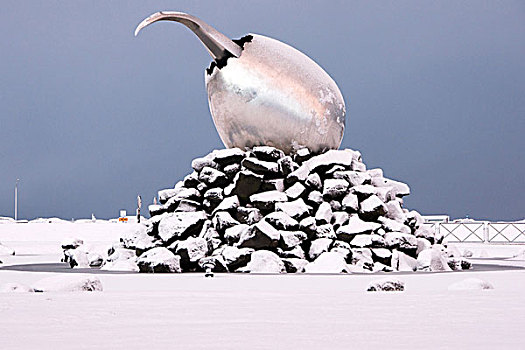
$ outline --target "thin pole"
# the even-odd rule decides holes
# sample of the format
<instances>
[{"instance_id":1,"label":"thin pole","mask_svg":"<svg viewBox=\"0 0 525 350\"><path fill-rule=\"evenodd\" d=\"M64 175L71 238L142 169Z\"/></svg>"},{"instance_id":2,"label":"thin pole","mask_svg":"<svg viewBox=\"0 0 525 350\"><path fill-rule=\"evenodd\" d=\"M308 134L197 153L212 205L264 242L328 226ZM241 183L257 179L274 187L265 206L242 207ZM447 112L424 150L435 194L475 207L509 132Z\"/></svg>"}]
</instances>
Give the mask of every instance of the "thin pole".
<instances>
[{"instance_id":1,"label":"thin pole","mask_svg":"<svg viewBox=\"0 0 525 350\"><path fill-rule=\"evenodd\" d=\"M20 180L18 179L16 180L15 189L15 209L14 216L15 222L18 218L18 184Z\"/></svg>"}]
</instances>

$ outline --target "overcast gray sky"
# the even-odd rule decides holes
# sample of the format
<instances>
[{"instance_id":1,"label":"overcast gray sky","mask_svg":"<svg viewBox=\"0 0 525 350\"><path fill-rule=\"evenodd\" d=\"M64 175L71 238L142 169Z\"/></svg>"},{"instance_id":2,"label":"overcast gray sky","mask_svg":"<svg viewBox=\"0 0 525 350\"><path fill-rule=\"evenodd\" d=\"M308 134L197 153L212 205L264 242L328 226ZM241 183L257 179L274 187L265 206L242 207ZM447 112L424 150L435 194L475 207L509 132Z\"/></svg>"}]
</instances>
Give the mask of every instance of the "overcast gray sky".
<instances>
[{"instance_id":1,"label":"overcast gray sky","mask_svg":"<svg viewBox=\"0 0 525 350\"><path fill-rule=\"evenodd\" d=\"M446 1L432 2L410 1L257 1L17 1L3 0L0 9L0 216L13 216L13 190L16 178L20 178L20 217L27 218L56 216L64 218L116 217L120 208L134 211L137 193L149 204L157 190L170 187L191 170L190 160L222 146L209 114L203 74L211 59L196 37L181 24L163 22L151 26L134 38L133 29L143 18L159 10L178 10L196 15L234 39L250 32L264 34L290 44L312 57L336 80L346 100L348 116L342 147L360 150L368 167L383 167L386 176L408 183L413 191L404 204L423 213L507 220L525 218L525 2L515 1Z\"/></svg>"}]
</instances>

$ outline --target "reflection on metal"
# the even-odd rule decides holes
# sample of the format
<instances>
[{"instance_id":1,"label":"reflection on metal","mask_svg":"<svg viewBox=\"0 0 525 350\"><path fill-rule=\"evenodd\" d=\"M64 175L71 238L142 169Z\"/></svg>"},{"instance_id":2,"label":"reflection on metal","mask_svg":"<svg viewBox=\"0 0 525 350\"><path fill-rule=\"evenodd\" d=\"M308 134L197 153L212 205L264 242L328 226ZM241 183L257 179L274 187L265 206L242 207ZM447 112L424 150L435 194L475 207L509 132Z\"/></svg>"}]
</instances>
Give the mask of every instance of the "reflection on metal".
<instances>
[{"instance_id":1,"label":"reflection on metal","mask_svg":"<svg viewBox=\"0 0 525 350\"><path fill-rule=\"evenodd\" d=\"M229 147L249 148L258 145L268 145L277 147L290 154L300 148L307 147L314 151L338 148L343 136L346 112L343 96L335 82L323 69L307 56L294 48L277 40L262 35L250 34L241 39L236 43L196 17L181 12L159 12L145 19L136 29L136 34L143 28L152 23L164 20L176 21L185 25L197 35L215 61L205 75L210 111L219 134L224 144Z\"/></svg>"}]
</instances>

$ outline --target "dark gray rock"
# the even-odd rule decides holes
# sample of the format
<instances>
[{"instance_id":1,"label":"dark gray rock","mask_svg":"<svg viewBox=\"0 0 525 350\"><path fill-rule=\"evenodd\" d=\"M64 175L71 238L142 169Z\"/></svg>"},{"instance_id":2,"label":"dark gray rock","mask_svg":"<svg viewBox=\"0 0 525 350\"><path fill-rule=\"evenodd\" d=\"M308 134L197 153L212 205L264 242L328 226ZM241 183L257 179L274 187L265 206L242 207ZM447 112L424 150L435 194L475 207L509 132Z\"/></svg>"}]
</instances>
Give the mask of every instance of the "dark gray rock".
<instances>
[{"instance_id":1,"label":"dark gray rock","mask_svg":"<svg viewBox=\"0 0 525 350\"><path fill-rule=\"evenodd\" d=\"M289 250L284 250L280 248L277 248L278 253L280 257L285 258L294 258L305 259L305 253L301 246L299 245L298 245L293 248Z\"/></svg>"},{"instance_id":2,"label":"dark gray rock","mask_svg":"<svg viewBox=\"0 0 525 350\"><path fill-rule=\"evenodd\" d=\"M260 160L256 158L246 158L242 161L241 165L245 168L257 174L260 174L271 177L279 174L279 165L275 162L271 162Z\"/></svg>"},{"instance_id":3,"label":"dark gray rock","mask_svg":"<svg viewBox=\"0 0 525 350\"><path fill-rule=\"evenodd\" d=\"M252 248L256 249L269 248L273 248L277 247L280 239L280 232L268 223L263 220L258 223L252 226L250 230L244 231L239 240L237 246L241 248Z\"/></svg>"},{"instance_id":4,"label":"dark gray rock","mask_svg":"<svg viewBox=\"0 0 525 350\"><path fill-rule=\"evenodd\" d=\"M341 211L335 211L337 212L333 212L332 218L332 222L334 230L336 230L340 227L347 224L349 221L350 216L347 212Z\"/></svg>"},{"instance_id":5,"label":"dark gray rock","mask_svg":"<svg viewBox=\"0 0 525 350\"><path fill-rule=\"evenodd\" d=\"M237 195L241 198L245 199L256 193L260 188L263 181L263 176L254 173L250 171L245 170L240 172L235 176L233 186L233 191L232 193Z\"/></svg>"},{"instance_id":6,"label":"dark gray rock","mask_svg":"<svg viewBox=\"0 0 525 350\"><path fill-rule=\"evenodd\" d=\"M286 273L286 269L284 264L277 254L267 250L259 250L252 253L250 261L246 266L237 270L237 271L241 272L258 273Z\"/></svg>"},{"instance_id":7,"label":"dark gray rock","mask_svg":"<svg viewBox=\"0 0 525 350\"><path fill-rule=\"evenodd\" d=\"M181 263L184 267L184 265L195 264L201 259L205 257L208 253L208 244L206 240L202 238L189 237L188 239L182 241L178 241L175 251L176 254L181 257Z\"/></svg>"},{"instance_id":8,"label":"dark gray rock","mask_svg":"<svg viewBox=\"0 0 525 350\"><path fill-rule=\"evenodd\" d=\"M307 234L301 231L280 231L281 241L280 240L280 245L283 250L290 250L303 243L307 238Z\"/></svg>"},{"instance_id":9,"label":"dark gray rock","mask_svg":"<svg viewBox=\"0 0 525 350\"><path fill-rule=\"evenodd\" d=\"M306 161L312 157L313 155L308 148L302 148L298 150L294 156L296 162L301 163L302 163Z\"/></svg>"},{"instance_id":10,"label":"dark gray rock","mask_svg":"<svg viewBox=\"0 0 525 350\"><path fill-rule=\"evenodd\" d=\"M397 181L384 178L380 177L375 177L371 178L371 184L376 187L392 187L394 190L396 196L399 197L407 196L410 194L410 190L409 186L403 183Z\"/></svg>"},{"instance_id":11,"label":"dark gray rock","mask_svg":"<svg viewBox=\"0 0 525 350\"><path fill-rule=\"evenodd\" d=\"M285 156L283 151L274 147L268 146L255 146L257 147L253 147L252 152L258 159L265 161L269 161L273 162L277 161Z\"/></svg>"},{"instance_id":12,"label":"dark gray rock","mask_svg":"<svg viewBox=\"0 0 525 350\"><path fill-rule=\"evenodd\" d=\"M178 273L182 272L180 265L180 256L175 255L170 251L166 248L162 247L156 247L142 254L137 260L137 264L139 268L140 272L165 273Z\"/></svg>"},{"instance_id":13,"label":"dark gray rock","mask_svg":"<svg viewBox=\"0 0 525 350\"><path fill-rule=\"evenodd\" d=\"M263 218L274 227L279 230L296 230L300 227L298 221L292 218L284 212L272 212Z\"/></svg>"},{"instance_id":14,"label":"dark gray rock","mask_svg":"<svg viewBox=\"0 0 525 350\"><path fill-rule=\"evenodd\" d=\"M164 204L171 198L178 194L183 188L179 187L182 186L182 182L179 184L181 184L178 188L168 189L166 189L158 191L158 195L159 201L160 204Z\"/></svg>"},{"instance_id":15,"label":"dark gray rock","mask_svg":"<svg viewBox=\"0 0 525 350\"><path fill-rule=\"evenodd\" d=\"M323 204L323 198L321 192L314 190L308 194L307 201L310 205L311 204L315 206L319 206L322 202Z\"/></svg>"},{"instance_id":16,"label":"dark gray rock","mask_svg":"<svg viewBox=\"0 0 525 350\"><path fill-rule=\"evenodd\" d=\"M311 261L315 260L318 256L325 252L328 252L333 242L333 240L328 238L318 238L320 239L313 240L311 243L310 249L308 253L309 257Z\"/></svg>"},{"instance_id":17,"label":"dark gray rock","mask_svg":"<svg viewBox=\"0 0 525 350\"><path fill-rule=\"evenodd\" d=\"M301 183L297 182L285 191L285 193L291 201L299 198L302 197L306 190L306 189Z\"/></svg>"},{"instance_id":18,"label":"dark gray rock","mask_svg":"<svg viewBox=\"0 0 525 350\"><path fill-rule=\"evenodd\" d=\"M277 191L267 191L265 192L258 193L250 196L250 202L256 207L261 210L270 211L274 211L276 203L286 202L288 199L285 193Z\"/></svg>"},{"instance_id":19,"label":"dark gray rock","mask_svg":"<svg viewBox=\"0 0 525 350\"><path fill-rule=\"evenodd\" d=\"M246 152L245 152L238 148L229 148L227 149L216 150L211 153L211 157L213 157L213 161L223 167L229 165L233 163L240 163L245 156L246 156Z\"/></svg>"},{"instance_id":20,"label":"dark gray rock","mask_svg":"<svg viewBox=\"0 0 525 350\"><path fill-rule=\"evenodd\" d=\"M240 225L238 221L234 219L230 213L225 211L216 212L212 219L212 224L215 229L220 233L222 233L227 229L233 226L238 225Z\"/></svg>"},{"instance_id":21,"label":"dark gray rock","mask_svg":"<svg viewBox=\"0 0 525 350\"><path fill-rule=\"evenodd\" d=\"M389 266L391 265L391 261L392 253L389 249L383 248L372 248L371 251L374 262L379 262L385 265Z\"/></svg>"},{"instance_id":22,"label":"dark gray rock","mask_svg":"<svg viewBox=\"0 0 525 350\"><path fill-rule=\"evenodd\" d=\"M224 199L223 192L224 192L222 188L216 187L217 188L213 188L209 189L204 193L203 198L209 201L214 204L218 204Z\"/></svg>"},{"instance_id":23,"label":"dark gray rock","mask_svg":"<svg viewBox=\"0 0 525 350\"><path fill-rule=\"evenodd\" d=\"M204 167L199 174L199 180L204 183L211 187L223 187L227 185L229 181L227 175L222 172L213 168L209 167Z\"/></svg>"},{"instance_id":24,"label":"dark gray rock","mask_svg":"<svg viewBox=\"0 0 525 350\"><path fill-rule=\"evenodd\" d=\"M194 171L186 176L185 177L183 181L184 187L189 188L196 188L197 186L200 182L198 176L199 178L199 176L198 172Z\"/></svg>"},{"instance_id":25,"label":"dark gray rock","mask_svg":"<svg viewBox=\"0 0 525 350\"><path fill-rule=\"evenodd\" d=\"M403 233L399 232L387 232L384 237L386 246L391 249L397 249L406 253L413 256L415 255L417 251L418 245L416 237L410 234Z\"/></svg>"},{"instance_id":26,"label":"dark gray rock","mask_svg":"<svg viewBox=\"0 0 525 350\"><path fill-rule=\"evenodd\" d=\"M332 218L333 214L330 204L326 202L323 202L319 207L315 215L316 222L319 226L320 225L331 223Z\"/></svg>"},{"instance_id":27,"label":"dark gray rock","mask_svg":"<svg viewBox=\"0 0 525 350\"><path fill-rule=\"evenodd\" d=\"M194 159L192 162L192 167L195 171L199 172L205 167L209 167L217 169L219 167L217 163L215 163L211 157L211 155L206 156L208 157L198 158Z\"/></svg>"},{"instance_id":28,"label":"dark gray rock","mask_svg":"<svg viewBox=\"0 0 525 350\"><path fill-rule=\"evenodd\" d=\"M239 164L236 163L225 166L223 169L223 171L229 179L232 179L241 169L241 168L240 164Z\"/></svg>"},{"instance_id":29,"label":"dark gray rock","mask_svg":"<svg viewBox=\"0 0 525 350\"><path fill-rule=\"evenodd\" d=\"M201 258L198 262L198 266L199 266L201 270L205 271L207 267L211 267L211 271L216 272L228 272L228 269L226 263L221 255L217 255L213 256L210 256Z\"/></svg>"},{"instance_id":30,"label":"dark gray rock","mask_svg":"<svg viewBox=\"0 0 525 350\"><path fill-rule=\"evenodd\" d=\"M291 217L299 221L300 220L309 215L309 208L301 198L291 202L286 202L276 203L275 207L276 211L281 211L285 213Z\"/></svg>"},{"instance_id":31,"label":"dark gray rock","mask_svg":"<svg viewBox=\"0 0 525 350\"><path fill-rule=\"evenodd\" d=\"M263 216L260 211L260 210L256 208L244 207L238 207L237 209L236 218L239 222L250 225L252 225L262 220Z\"/></svg>"},{"instance_id":32,"label":"dark gray rock","mask_svg":"<svg viewBox=\"0 0 525 350\"><path fill-rule=\"evenodd\" d=\"M213 251L217 249L222 244L222 240L220 235L215 228L211 226L211 221L207 219L207 224L205 224L198 237L206 240L208 248L208 251Z\"/></svg>"},{"instance_id":33,"label":"dark gray rock","mask_svg":"<svg viewBox=\"0 0 525 350\"><path fill-rule=\"evenodd\" d=\"M175 210L177 212L195 212L201 210L201 205L199 202L187 199L182 199L179 203L179 204Z\"/></svg>"},{"instance_id":34,"label":"dark gray rock","mask_svg":"<svg viewBox=\"0 0 525 350\"><path fill-rule=\"evenodd\" d=\"M367 291L404 291L404 282L392 277L371 281L367 288Z\"/></svg>"},{"instance_id":35,"label":"dark gray rock","mask_svg":"<svg viewBox=\"0 0 525 350\"><path fill-rule=\"evenodd\" d=\"M357 186L365 184L369 184L371 180L371 176L367 173L360 172L354 171L338 171L333 174L333 177L337 179L343 179L347 181L350 185L351 186Z\"/></svg>"},{"instance_id":36,"label":"dark gray rock","mask_svg":"<svg viewBox=\"0 0 525 350\"><path fill-rule=\"evenodd\" d=\"M167 212L167 208L165 206L157 204L152 204L148 206L148 210L150 214L151 217L160 215L163 213Z\"/></svg>"},{"instance_id":37,"label":"dark gray rock","mask_svg":"<svg viewBox=\"0 0 525 350\"><path fill-rule=\"evenodd\" d=\"M320 176L316 173L313 173L307 176L305 183L306 185L307 186L313 190L317 190L318 191L322 190L322 186L323 186Z\"/></svg>"},{"instance_id":38,"label":"dark gray rock","mask_svg":"<svg viewBox=\"0 0 525 350\"><path fill-rule=\"evenodd\" d=\"M238 197L236 195L232 195L234 196L227 197L223 199L219 205L215 208L213 212L215 213L221 211L227 211L231 213L235 213L240 205Z\"/></svg>"},{"instance_id":39,"label":"dark gray rock","mask_svg":"<svg viewBox=\"0 0 525 350\"><path fill-rule=\"evenodd\" d=\"M247 265L251 258L251 254L255 251L250 248L241 248L229 246L224 246L219 252L219 253L226 265L229 271L234 271L238 269Z\"/></svg>"},{"instance_id":40,"label":"dark gray rock","mask_svg":"<svg viewBox=\"0 0 525 350\"><path fill-rule=\"evenodd\" d=\"M359 201L357 195L350 193L343 198L342 203L342 209L346 211L346 212L353 213L357 212L359 209Z\"/></svg>"},{"instance_id":41,"label":"dark gray rock","mask_svg":"<svg viewBox=\"0 0 525 350\"><path fill-rule=\"evenodd\" d=\"M386 206L376 195L372 195L365 200L360 203L359 215L365 220L370 221L376 221L380 216L384 216L386 213Z\"/></svg>"},{"instance_id":42,"label":"dark gray rock","mask_svg":"<svg viewBox=\"0 0 525 350\"><path fill-rule=\"evenodd\" d=\"M290 156L286 156L276 161L279 165L279 170L282 175L283 173L283 176L287 176L294 171L298 169L299 165L293 161L291 157Z\"/></svg>"},{"instance_id":43,"label":"dark gray rock","mask_svg":"<svg viewBox=\"0 0 525 350\"><path fill-rule=\"evenodd\" d=\"M342 198L347 194L349 185L347 181L342 179L328 179L324 181L323 190L323 199L328 200Z\"/></svg>"},{"instance_id":44,"label":"dark gray rock","mask_svg":"<svg viewBox=\"0 0 525 350\"><path fill-rule=\"evenodd\" d=\"M317 228L316 221L314 217L307 217L300 221L299 225L299 229L307 234L309 239L314 239L317 235Z\"/></svg>"},{"instance_id":45,"label":"dark gray rock","mask_svg":"<svg viewBox=\"0 0 525 350\"><path fill-rule=\"evenodd\" d=\"M285 266L287 274L288 273L300 273L304 272L304 268L308 263L308 261L304 259L298 258L286 258L282 260Z\"/></svg>"},{"instance_id":46,"label":"dark gray rock","mask_svg":"<svg viewBox=\"0 0 525 350\"><path fill-rule=\"evenodd\" d=\"M260 191L262 192L267 191L273 191L275 190L280 192L284 192L285 188L284 179L271 179L267 180L264 180L261 185Z\"/></svg>"},{"instance_id":47,"label":"dark gray rock","mask_svg":"<svg viewBox=\"0 0 525 350\"><path fill-rule=\"evenodd\" d=\"M196 189L192 188L180 188L176 195L172 196L165 204L166 209L167 207L167 211L172 212L176 210L181 200L185 199L190 200L196 201L200 201L201 196L200 192Z\"/></svg>"},{"instance_id":48,"label":"dark gray rock","mask_svg":"<svg viewBox=\"0 0 525 350\"><path fill-rule=\"evenodd\" d=\"M225 241L230 245L233 245L237 243L242 235L244 234L244 232L250 229L250 226L246 224L240 224L233 226L225 230L224 237Z\"/></svg>"},{"instance_id":49,"label":"dark gray rock","mask_svg":"<svg viewBox=\"0 0 525 350\"><path fill-rule=\"evenodd\" d=\"M332 225L328 223L329 224L317 225L317 231L315 237L318 238L325 238L336 239L337 237L334 230Z\"/></svg>"},{"instance_id":50,"label":"dark gray rock","mask_svg":"<svg viewBox=\"0 0 525 350\"><path fill-rule=\"evenodd\" d=\"M376 189L374 186L370 185L359 185L355 186L350 189L350 193L352 193L358 196L359 200L362 201L371 196L372 195L376 194Z\"/></svg>"},{"instance_id":51,"label":"dark gray rock","mask_svg":"<svg viewBox=\"0 0 525 350\"><path fill-rule=\"evenodd\" d=\"M363 221L355 214L351 215L347 224L340 227L336 232L338 239L349 243L353 239L355 235L362 234L370 234L375 231L379 229L382 225L376 223Z\"/></svg>"},{"instance_id":52,"label":"dark gray rock","mask_svg":"<svg viewBox=\"0 0 525 350\"><path fill-rule=\"evenodd\" d=\"M207 218L206 212L178 212L166 215L160 222L158 228L158 235L165 243L169 244L175 240L185 239L192 235L198 234Z\"/></svg>"}]
</instances>

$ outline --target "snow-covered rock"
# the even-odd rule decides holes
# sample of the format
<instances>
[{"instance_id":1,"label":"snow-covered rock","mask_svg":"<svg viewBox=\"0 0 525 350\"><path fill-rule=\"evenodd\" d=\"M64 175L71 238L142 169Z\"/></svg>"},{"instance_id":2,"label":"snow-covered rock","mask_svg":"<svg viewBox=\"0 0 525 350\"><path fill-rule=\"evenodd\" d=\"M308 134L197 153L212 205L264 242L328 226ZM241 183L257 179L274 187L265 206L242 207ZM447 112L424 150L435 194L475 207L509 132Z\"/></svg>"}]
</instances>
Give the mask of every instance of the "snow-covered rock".
<instances>
[{"instance_id":1,"label":"snow-covered rock","mask_svg":"<svg viewBox=\"0 0 525 350\"><path fill-rule=\"evenodd\" d=\"M346 180L342 179L328 179L324 181L323 191L322 194L323 194L323 198L327 199L342 198L347 194L347 190L349 186L349 184Z\"/></svg>"},{"instance_id":2,"label":"snow-covered rock","mask_svg":"<svg viewBox=\"0 0 525 350\"><path fill-rule=\"evenodd\" d=\"M84 244L83 240L78 238L72 237L66 237L66 238L62 240L61 245L62 249L66 250L69 249L75 249Z\"/></svg>"},{"instance_id":3,"label":"snow-covered rock","mask_svg":"<svg viewBox=\"0 0 525 350\"><path fill-rule=\"evenodd\" d=\"M151 210L152 218L146 221L145 226L133 234L122 238L122 246L131 249L142 258L160 247L166 248L179 257L182 271L193 271L213 267L213 271L247 270L251 255L259 250L268 250L281 259L289 260L285 266L289 271L302 269L295 265L303 260L312 262L325 252L335 253L350 264L348 268L353 271L364 272L388 271L393 269L413 270L415 265L422 269L431 270L432 254L428 250L440 239L417 212L404 209L402 197L409 193L408 185L385 178L381 169L367 170L359 151L345 150L331 150L317 155L304 148L298 148L293 155L285 155L282 151L270 146L257 146L250 150L231 149L217 150L191 163L194 170L172 188L159 191L159 205ZM110 256L104 264L106 268L131 259L121 259Z\"/></svg>"},{"instance_id":4,"label":"snow-covered rock","mask_svg":"<svg viewBox=\"0 0 525 350\"><path fill-rule=\"evenodd\" d=\"M362 234L370 234L380 228L382 224L371 222L367 222L360 219L358 215L354 214L355 215L351 215L347 224L340 227L336 232L338 239L347 242L351 241L355 235Z\"/></svg>"},{"instance_id":5,"label":"snow-covered rock","mask_svg":"<svg viewBox=\"0 0 525 350\"><path fill-rule=\"evenodd\" d=\"M203 224L207 218L205 212L178 212L169 214L160 221L158 228L158 235L164 242L169 243L177 239L184 239L188 237L192 234L198 233L201 229Z\"/></svg>"},{"instance_id":6,"label":"snow-covered rock","mask_svg":"<svg viewBox=\"0 0 525 350\"><path fill-rule=\"evenodd\" d=\"M264 217L264 220L271 224L274 228L281 230L295 230L299 228L299 224L297 220L294 219L285 213L279 211L277 212L273 212Z\"/></svg>"},{"instance_id":7,"label":"snow-covered rock","mask_svg":"<svg viewBox=\"0 0 525 350\"><path fill-rule=\"evenodd\" d=\"M367 291L404 291L405 286L404 282L398 279L392 277L388 277L388 278L379 279L371 281L367 287Z\"/></svg>"},{"instance_id":8,"label":"snow-covered rock","mask_svg":"<svg viewBox=\"0 0 525 350\"><path fill-rule=\"evenodd\" d=\"M359 213L365 220L372 221L377 220L380 216L384 216L387 211L385 204L376 195L372 195L360 203Z\"/></svg>"},{"instance_id":9,"label":"snow-covered rock","mask_svg":"<svg viewBox=\"0 0 525 350\"><path fill-rule=\"evenodd\" d=\"M308 206L304 203L303 199L300 198L291 202L287 202L277 203L275 206L276 211L281 211L285 213L296 220L300 220L307 216L309 212Z\"/></svg>"},{"instance_id":10,"label":"snow-covered rock","mask_svg":"<svg viewBox=\"0 0 525 350\"><path fill-rule=\"evenodd\" d=\"M33 284L32 287L35 292L70 292L93 291L102 291L103 287L99 278L93 275L73 274L67 274L65 275L61 275L45 278Z\"/></svg>"},{"instance_id":11,"label":"snow-covered rock","mask_svg":"<svg viewBox=\"0 0 525 350\"><path fill-rule=\"evenodd\" d=\"M281 244L282 248L286 250L290 250L301 244L301 243L307 239L307 235L304 232L300 231L280 231L281 240Z\"/></svg>"},{"instance_id":12,"label":"snow-covered rock","mask_svg":"<svg viewBox=\"0 0 525 350\"><path fill-rule=\"evenodd\" d=\"M88 263L89 267L101 267L104 262L104 259L101 254L94 252L89 252L87 255Z\"/></svg>"},{"instance_id":13,"label":"snow-covered rock","mask_svg":"<svg viewBox=\"0 0 525 350\"><path fill-rule=\"evenodd\" d=\"M205 239L201 238L190 237L187 239L182 241L178 241L175 250L176 255L180 256L180 264L194 264L198 262L201 258L205 257L208 253L208 245Z\"/></svg>"},{"instance_id":14,"label":"snow-covered rock","mask_svg":"<svg viewBox=\"0 0 525 350\"><path fill-rule=\"evenodd\" d=\"M156 247L142 254L137 260L137 264L139 268L140 272L168 273L172 273L181 272L180 261L181 260L180 256L175 255L170 251L163 247Z\"/></svg>"},{"instance_id":15,"label":"snow-covered rock","mask_svg":"<svg viewBox=\"0 0 525 350\"><path fill-rule=\"evenodd\" d=\"M1 243L0 244L0 256L13 255L15 255L15 251L13 249L6 246Z\"/></svg>"},{"instance_id":16,"label":"snow-covered rock","mask_svg":"<svg viewBox=\"0 0 525 350\"><path fill-rule=\"evenodd\" d=\"M330 247L333 242L333 240L328 238L320 238L313 241L312 241L308 254L309 258L313 261L314 260L320 255L325 252L328 252Z\"/></svg>"},{"instance_id":17,"label":"snow-covered rock","mask_svg":"<svg viewBox=\"0 0 525 350\"><path fill-rule=\"evenodd\" d=\"M448 260L441 246L437 245L429 249L426 249L420 252L417 258L418 269L422 270L433 271L452 271L448 264Z\"/></svg>"},{"instance_id":18,"label":"snow-covered rock","mask_svg":"<svg viewBox=\"0 0 525 350\"><path fill-rule=\"evenodd\" d=\"M263 220L259 222L253 226L249 229L243 232L237 244L238 247L245 248L252 248L256 249L269 248L274 248L278 245L280 237L280 232L267 222Z\"/></svg>"},{"instance_id":19,"label":"snow-covered rock","mask_svg":"<svg viewBox=\"0 0 525 350\"><path fill-rule=\"evenodd\" d=\"M469 278L462 280L449 285L448 290L451 291L477 290L489 290L494 289L494 286L490 283L481 279L475 278Z\"/></svg>"},{"instance_id":20,"label":"snow-covered rock","mask_svg":"<svg viewBox=\"0 0 525 350\"><path fill-rule=\"evenodd\" d=\"M301 183L297 182L285 191L285 193L288 197L290 200L294 200L300 197L305 193L306 189Z\"/></svg>"},{"instance_id":21,"label":"snow-covered rock","mask_svg":"<svg viewBox=\"0 0 525 350\"><path fill-rule=\"evenodd\" d=\"M347 264L343 255L336 252L324 252L318 256L315 260L304 267L304 273L346 273L350 272Z\"/></svg>"},{"instance_id":22,"label":"snow-covered rock","mask_svg":"<svg viewBox=\"0 0 525 350\"><path fill-rule=\"evenodd\" d=\"M136 259L121 259L119 260L115 260L107 262L105 262L103 266L99 270L109 271L132 272L139 272L140 270L135 260Z\"/></svg>"},{"instance_id":23,"label":"snow-covered rock","mask_svg":"<svg viewBox=\"0 0 525 350\"><path fill-rule=\"evenodd\" d=\"M277 175L279 172L279 164L276 162L260 160L256 158L246 158L242 161L241 165L245 168L257 174L268 175Z\"/></svg>"},{"instance_id":24,"label":"snow-covered rock","mask_svg":"<svg viewBox=\"0 0 525 350\"><path fill-rule=\"evenodd\" d=\"M250 200L253 205L262 210L273 211L275 207L276 203L285 202L288 200L287 195L282 192L274 190L275 191L269 191L263 192L256 194L250 196Z\"/></svg>"},{"instance_id":25,"label":"snow-covered rock","mask_svg":"<svg viewBox=\"0 0 525 350\"><path fill-rule=\"evenodd\" d=\"M400 251L394 251L392 254L392 266L395 270L400 271L412 272L417 270L418 268L418 264L417 260L410 256Z\"/></svg>"},{"instance_id":26,"label":"snow-covered rock","mask_svg":"<svg viewBox=\"0 0 525 350\"><path fill-rule=\"evenodd\" d=\"M20 283L7 283L0 286L0 293L24 293L35 292L35 290L31 287L27 285Z\"/></svg>"},{"instance_id":27,"label":"snow-covered rock","mask_svg":"<svg viewBox=\"0 0 525 350\"><path fill-rule=\"evenodd\" d=\"M282 259L282 260L285 265L285 266L287 273L300 273L304 272L304 269L307 264L309 264L308 260L304 259L296 258L285 258L287 259Z\"/></svg>"},{"instance_id":28,"label":"snow-covered rock","mask_svg":"<svg viewBox=\"0 0 525 350\"><path fill-rule=\"evenodd\" d=\"M224 233L224 238L227 242L227 243L232 245L238 242L240 238L245 231L250 230L250 226L246 224L240 224L236 225L226 229Z\"/></svg>"},{"instance_id":29,"label":"snow-covered rock","mask_svg":"<svg viewBox=\"0 0 525 350\"><path fill-rule=\"evenodd\" d=\"M261 273L286 273L286 269L284 264L282 260L274 253L270 251L266 250L259 250L252 253L250 262L246 266L237 270L240 272Z\"/></svg>"},{"instance_id":30,"label":"snow-covered rock","mask_svg":"<svg viewBox=\"0 0 525 350\"><path fill-rule=\"evenodd\" d=\"M251 254L255 251L250 248L240 248L229 246L224 246L220 252L220 254L227 267L229 271L234 271L239 268L247 265L251 258Z\"/></svg>"}]
</instances>

